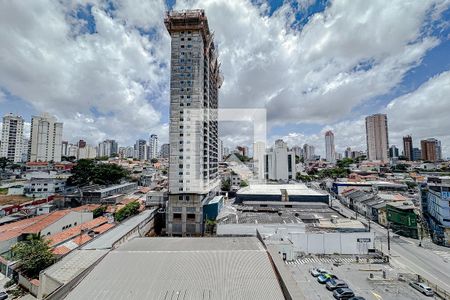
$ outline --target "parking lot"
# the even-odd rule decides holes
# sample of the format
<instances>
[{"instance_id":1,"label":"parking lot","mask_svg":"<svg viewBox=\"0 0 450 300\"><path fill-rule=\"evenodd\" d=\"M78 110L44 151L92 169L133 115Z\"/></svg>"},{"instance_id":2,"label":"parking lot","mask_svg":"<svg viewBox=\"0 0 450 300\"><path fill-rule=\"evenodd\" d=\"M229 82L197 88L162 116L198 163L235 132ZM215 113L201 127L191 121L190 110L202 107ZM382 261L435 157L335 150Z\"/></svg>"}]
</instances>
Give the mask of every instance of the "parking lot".
<instances>
[{"instance_id":1,"label":"parking lot","mask_svg":"<svg viewBox=\"0 0 450 300\"><path fill-rule=\"evenodd\" d=\"M313 263L311 264L287 264L293 275L305 295L306 299L334 299L331 291L327 290L324 284L318 283L316 278L309 273L310 269L316 267L322 267L334 274L340 279L345 281L354 292L356 296L361 296L368 300L373 299L373 300L392 299L398 300L425 299L433 299L433 297L428 297L423 295L419 292L408 285L408 281L399 281L397 272L388 265L382 264L345 264L337 267L330 263L323 263L321 264ZM382 270L386 271L386 279L382 279ZM373 273L373 279L369 279L369 273Z\"/></svg>"}]
</instances>

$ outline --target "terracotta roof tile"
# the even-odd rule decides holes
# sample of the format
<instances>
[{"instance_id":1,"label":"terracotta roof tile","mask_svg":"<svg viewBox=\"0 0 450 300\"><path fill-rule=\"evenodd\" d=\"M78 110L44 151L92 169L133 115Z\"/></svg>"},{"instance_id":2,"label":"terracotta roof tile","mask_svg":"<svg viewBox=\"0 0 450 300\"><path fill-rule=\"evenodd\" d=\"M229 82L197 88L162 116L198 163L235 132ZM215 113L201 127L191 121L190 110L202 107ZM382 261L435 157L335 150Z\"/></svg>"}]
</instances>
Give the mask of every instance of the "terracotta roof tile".
<instances>
[{"instance_id":1,"label":"terracotta roof tile","mask_svg":"<svg viewBox=\"0 0 450 300\"><path fill-rule=\"evenodd\" d=\"M71 240L71 241L75 243L79 246L83 245L84 244L92 239L89 235L85 234L84 234L80 236L78 236L75 238Z\"/></svg>"},{"instance_id":2,"label":"terracotta roof tile","mask_svg":"<svg viewBox=\"0 0 450 300\"><path fill-rule=\"evenodd\" d=\"M55 254L58 255L63 255L68 253L72 250L65 246L59 246L55 248L51 251Z\"/></svg>"},{"instance_id":3,"label":"terracotta roof tile","mask_svg":"<svg viewBox=\"0 0 450 300\"><path fill-rule=\"evenodd\" d=\"M87 229L91 229L96 228L96 227L106 223L108 218L104 217L99 217L89 221L63 231L46 237L46 239L50 241L50 246L54 246L66 241L80 234L81 231Z\"/></svg>"},{"instance_id":4,"label":"terracotta roof tile","mask_svg":"<svg viewBox=\"0 0 450 300\"><path fill-rule=\"evenodd\" d=\"M111 223L107 223L105 224L104 224L100 226L93 229L95 233L100 234L104 233L106 231L115 226L115 224Z\"/></svg>"},{"instance_id":5,"label":"terracotta roof tile","mask_svg":"<svg viewBox=\"0 0 450 300\"><path fill-rule=\"evenodd\" d=\"M101 206L98 204L85 204L87 205L83 205L79 207L77 207L72 209L73 211L82 212L86 211L91 212Z\"/></svg>"}]
</instances>

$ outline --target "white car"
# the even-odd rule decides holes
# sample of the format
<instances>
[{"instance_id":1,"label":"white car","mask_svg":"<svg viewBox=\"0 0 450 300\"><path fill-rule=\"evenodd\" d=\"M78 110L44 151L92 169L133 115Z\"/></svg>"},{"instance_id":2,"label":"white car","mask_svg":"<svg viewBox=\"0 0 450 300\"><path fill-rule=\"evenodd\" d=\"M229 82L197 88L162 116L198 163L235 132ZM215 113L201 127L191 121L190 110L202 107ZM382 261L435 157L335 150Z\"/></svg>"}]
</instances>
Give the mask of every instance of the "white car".
<instances>
[{"instance_id":1,"label":"white car","mask_svg":"<svg viewBox=\"0 0 450 300\"><path fill-rule=\"evenodd\" d=\"M422 293L427 296L433 296L434 294L433 290L428 286L422 283L417 282L413 281L409 283L409 285Z\"/></svg>"},{"instance_id":2,"label":"white car","mask_svg":"<svg viewBox=\"0 0 450 300\"><path fill-rule=\"evenodd\" d=\"M313 277L317 277L321 275L322 274L328 274L329 272L328 270L321 268L312 268L310 271L310 272Z\"/></svg>"}]
</instances>

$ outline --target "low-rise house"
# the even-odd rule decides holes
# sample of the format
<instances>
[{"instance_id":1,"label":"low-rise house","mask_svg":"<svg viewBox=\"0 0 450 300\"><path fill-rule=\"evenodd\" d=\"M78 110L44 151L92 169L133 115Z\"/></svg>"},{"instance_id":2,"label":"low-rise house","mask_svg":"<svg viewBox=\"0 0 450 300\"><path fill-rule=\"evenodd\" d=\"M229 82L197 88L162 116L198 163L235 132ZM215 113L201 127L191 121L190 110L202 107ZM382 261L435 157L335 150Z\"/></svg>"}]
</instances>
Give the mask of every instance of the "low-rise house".
<instances>
[{"instance_id":1,"label":"low-rise house","mask_svg":"<svg viewBox=\"0 0 450 300\"><path fill-rule=\"evenodd\" d=\"M416 210L412 202L404 201L406 202L402 202L391 202L386 205L387 217L388 226L392 229L393 233L396 234L417 239L418 237L417 215Z\"/></svg>"}]
</instances>

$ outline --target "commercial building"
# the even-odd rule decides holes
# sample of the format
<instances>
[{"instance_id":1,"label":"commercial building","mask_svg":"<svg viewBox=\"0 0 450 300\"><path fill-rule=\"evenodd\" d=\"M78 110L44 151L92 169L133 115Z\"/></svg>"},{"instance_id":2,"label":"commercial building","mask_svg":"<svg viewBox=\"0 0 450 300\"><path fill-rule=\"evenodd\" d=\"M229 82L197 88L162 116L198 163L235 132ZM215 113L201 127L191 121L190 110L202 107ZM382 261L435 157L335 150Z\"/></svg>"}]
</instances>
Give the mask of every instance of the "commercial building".
<instances>
[{"instance_id":1,"label":"commercial building","mask_svg":"<svg viewBox=\"0 0 450 300\"><path fill-rule=\"evenodd\" d=\"M81 190L81 199L82 203L111 203L115 204L118 199L113 196L117 196L125 194L137 189L137 183L133 182L128 182L126 183L120 184L107 187L96 186L86 187Z\"/></svg>"},{"instance_id":2,"label":"commercial building","mask_svg":"<svg viewBox=\"0 0 450 300\"><path fill-rule=\"evenodd\" d=\"M336 161L336 156L334 139L334 135L332 131L327 131L325 134L325 145L326 155L326 159L328 162L335 163Z\"/></svg>"},{"instance_id":3,"label":"commercial building","mask_svg":"<svg viewBox=\"0 0 450 300\"><path fill-rule=\"evenodd\" d=\"M445 246L450 247L450 177L429 177L427 181L427 185L421 188L421 199L422 211L429 227L432 238L436 243Z\"/></svg>"},{"instance_id":4,"label":"commercial building","mask_svg":"<svg viewBox=\"0 0 450 300\"><path fill-rule=\"evenodd\" d=\"M418 148L413 148L413 161L417 161L421 160L422 156L422 153L420 149Z\"/></svg>"},{"instance_id":5,"label":"commercial building","mask_svg":"<svg viewBox=\"0 0 450 300\"><path fill-rule=\"evenodd\" d=\"M0 157L4 157L13 162L22 162L23 160L22 154L23 150L23 127L24 121L22 117L11 114L7 114L3 118L0 148Z\"/></svg>"},{"instance_id":6,"label":"commercial building","mask_svg":"<svg viewBox=\"0 0 450 300\"><path fill-rule=\"evenodd\" d=\"M105 156L110 157L114 154L118 155L118 143L114 140L106 140L98 144L98 155L99 157L103 157Z\"/></svg>"},{"instance_id":7,"label":"commercial building","mask_svg":"<svg viewBox=\"0 0 450 300\"><path fill-rule=\"evenodd\" d=\"M159 152L158 137L156 134L151 134L149 140L148 155L148 159L150 160L158 157Z\"/></svg>"},{"instance_id":8,"label":"commercial building","mask_svg":"<svg viewBox=\"0 0 450 300\"><path fill-rule=\"evenodd\" d=\"M400 235L417 239L418 237L417 217L418 218L414 205L410 202L402 202L391 202L386 205L387 217L387 221L389 225L393 232Z\"/></svg>"},{"instance_id":9,"label":"commercial building","mask_svg":"<svg viewBox=\"0 0 450 300\"><path fill-rule=\"evenodd\" d=\"M403 137L403 154L409 162L414 160L413 145L412 137L410 135L406 135L408 136Z\"/></svg>"},{"instance_id":10,"label":"commercial building","mask_svg":"<svg viewBox=\"0 0 450 300\"><path fill-rule=\"evenodd\" d=\"M296 173L295 164L295 155L293 151L289 150L286 143L282 140L276 140L274 147L267 150L264 159L264 175L266 180L287 181L295 178Z\"/></svg>"},{"instance_id":11,"label":"commercial building","mask_svg":"<svg viewBox=\"0 0 450 300\"><path fill-rule=\"evenodd\" d=\"M201 235L203 226L202 203L207 198L212 198L217 194L219 186L218 169L218 92L222 83L217 52L204 10L190 10L178 12L174 11L168 13L165 19L165 25L171 36L171 60L170 123L169 200L167 212L167 234L172 235Z\"/></svg>"},{"instance_id":12,"label":"commercial building","mask_svg":"<svg viewBox=\"0 0 450 300\"><path fill-rule=\"evenodd\" d=\"M235 203L265 202L281 202L286 205L290 205L289 202L310 202L329 203L329 198L328 194L323 194L309 188L303 184L250 184L252 185L239 190L236 194L236 198Z\"/></svg>"},{"instance_id":13,"label":"commercial building","mask_svg":"<svg viewBox=\"0 0 450 300\"><path fill-rule=\"evenodd\" d=\"M106 255L67 295L60 298L68 300L77 299L93 299L98 298L114 300L127 298L138 299L239 299L278 300L285 299L277 274L268 254L259 240L254 237L244 237L242 238L136 238ZM134 269L130 266L139 266Z\"/></svg>"},{"instance_id":14,"label":"commercial building","mask_svg":"<svg viewBox=\"0 0 450 300\"><path fill-rule=\"evenodd\" d=\"M61 162L62 139L63 123L57 122L56 118L45 113L40 116L32 116L31 125L29 157L31 161L40 161L44 162L48 161Z\"/></svg>"},{"instance_id":15,"label":"commercial building","mask_svg":"<svg viewBox=\"0 0 450 300\"><path fill-rule=\"evenodd\" d=\"M441 141L438 140L433 138L432 138L425 140L421 140L421 150L422 160L434 162L442 159L442 156Z\"/></svg>"},{"instance_id":16,"label":"commercial building","mask_svg":"<svg viewBox=\"0 0 450 300\"><path fill-rule=\"evenodd\" d=\"M170 155L170 144L163 144L161 147L161 154L160 154L162 158L164 158L168 159Z\"/></svg>"},{"instance_id":17,"label":"commercial building","mask_svg":"<svg viewBox=\"0 0 450 300\"><path fill-rule=\"evenodd\" d=\"M366 129L367 151L367 158L370 160L378 160L384 162L389 162L389 150L388 127L387 116L384 114L375 114L370 116L366 117Z\"/></svg>"}]
</instances>

